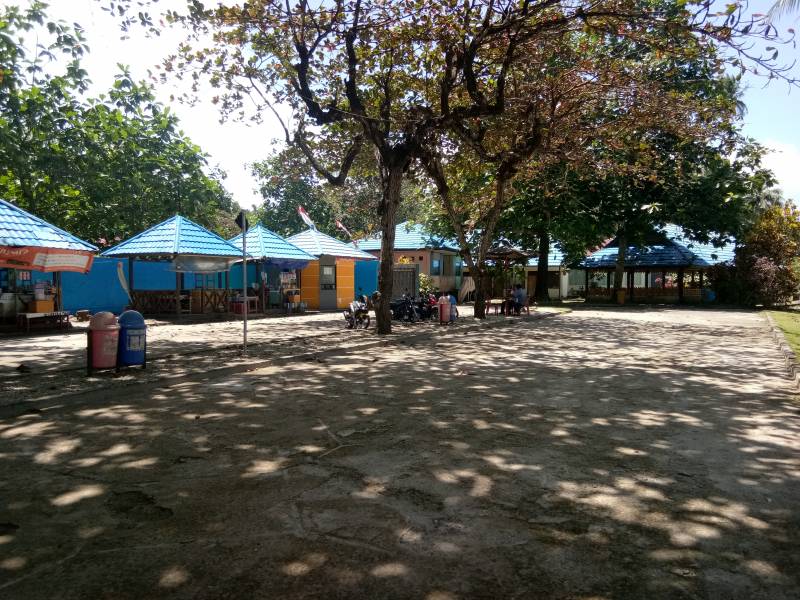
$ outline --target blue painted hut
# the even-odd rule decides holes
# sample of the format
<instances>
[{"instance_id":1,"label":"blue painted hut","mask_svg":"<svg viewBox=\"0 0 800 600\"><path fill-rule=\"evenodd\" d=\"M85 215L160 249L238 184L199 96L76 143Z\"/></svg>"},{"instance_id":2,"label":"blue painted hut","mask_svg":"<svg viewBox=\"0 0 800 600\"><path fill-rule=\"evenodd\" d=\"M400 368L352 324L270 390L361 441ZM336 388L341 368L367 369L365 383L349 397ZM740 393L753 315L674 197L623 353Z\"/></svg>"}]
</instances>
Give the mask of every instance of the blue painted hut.
<instances>
[{"instance_id":1,"label":"blue painted hut","mask_svg":"<svg viewBox=\"0 0 800 600\"><path fill-rule=\"evenodd\" d=\"M257 266L256 280L262 307L283 305L286 294L297 289L297 270L304 269L317 258L268 229L259 223L249 229L244 240L247 253L252 257ZM228 240L241 251L243 240L243 233Z\"/></svg>"},{"instance_id":2,"label":"blue painted hut","mask_svg":"<svg viewBox=\"0 0 800 600\"><path fill-rule=\"evenodd\" d=\"M102 257L128 258L127 283L120 281L127 286L132 306L140 312L148 314L190 312L195 313L227 311L230 298L230 280L228 272L232 264L242 259L242 250L216 234L182 216L176 215L103 252ZM167 262L175 273L175 287L171 290L137 290L133 259ZM187 286L186 274L208 275L211 282L217 281L214 286ZM225 275L225 289L217 284L221 273ZM117 273L123 278L121 267Z\"/></svg>"}]
</instances>

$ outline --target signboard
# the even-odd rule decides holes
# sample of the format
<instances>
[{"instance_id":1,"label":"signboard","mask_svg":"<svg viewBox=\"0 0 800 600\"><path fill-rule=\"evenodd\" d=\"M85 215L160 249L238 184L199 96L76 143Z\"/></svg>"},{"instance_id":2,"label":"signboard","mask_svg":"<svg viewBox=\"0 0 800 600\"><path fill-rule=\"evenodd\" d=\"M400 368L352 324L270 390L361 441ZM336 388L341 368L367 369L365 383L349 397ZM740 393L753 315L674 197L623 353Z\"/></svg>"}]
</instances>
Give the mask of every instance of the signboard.
<instances>
[{"instance_id":1,"label":"signboard","mask_svg":"<svg viewBox=\"0 0 800 600\"><path fill-rule=\"evenodd\" d=\"M65 271L86 273L90 270L95 253L88 251L36 247L34 246L0 246L0 268L11 268L25 270L32 270L44 272L60 272Z\"/></svg>"}]
</instances>

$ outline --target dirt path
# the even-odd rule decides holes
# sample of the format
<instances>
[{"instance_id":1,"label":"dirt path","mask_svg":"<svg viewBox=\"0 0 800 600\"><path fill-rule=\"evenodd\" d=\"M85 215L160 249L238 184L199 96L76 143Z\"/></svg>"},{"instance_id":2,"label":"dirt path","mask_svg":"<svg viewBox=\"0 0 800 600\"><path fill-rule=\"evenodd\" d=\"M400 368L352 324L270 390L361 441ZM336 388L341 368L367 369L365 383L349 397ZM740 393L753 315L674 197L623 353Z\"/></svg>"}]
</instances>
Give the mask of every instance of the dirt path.
<instances>
[{"instance_id":1,"label":"dirt path","mask_svg":"<svg viewBox=\"0 0 800 600\"><path fill-rule=\"evenodd\" d=\"M0 598L423 598L649 598L792 599L800 596L800 416L778 353L758 314L733 312L580 310L565 316L503 327L452 331L414 340L399 335L370 350L284 363L276 355L273 366L249 373L146 391L96 392L79 401L42 403L37 409L0 408Z\"/></svg>"}]
</instances>

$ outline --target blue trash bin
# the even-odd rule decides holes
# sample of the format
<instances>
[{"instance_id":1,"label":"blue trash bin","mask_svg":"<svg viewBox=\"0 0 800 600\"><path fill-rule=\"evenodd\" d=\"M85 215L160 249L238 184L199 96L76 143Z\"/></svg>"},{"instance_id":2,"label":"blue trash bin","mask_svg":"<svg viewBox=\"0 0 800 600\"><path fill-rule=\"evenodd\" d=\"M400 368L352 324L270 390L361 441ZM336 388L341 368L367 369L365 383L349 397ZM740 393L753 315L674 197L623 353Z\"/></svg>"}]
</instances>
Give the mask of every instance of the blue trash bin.
<instances>
[{"instance_id":1,"label":"blue trash bin","mask_svg":"<svg viewBox=\"0 0 800 600\"><path fill-rule=\"evenodd\" d=\"M137 365L146 366L146 325L143 317L139 312L132 310L127 310L122 313L118 320L120 326L118 352L117 366L130 366Z\"/></svg>"}]
</instances>

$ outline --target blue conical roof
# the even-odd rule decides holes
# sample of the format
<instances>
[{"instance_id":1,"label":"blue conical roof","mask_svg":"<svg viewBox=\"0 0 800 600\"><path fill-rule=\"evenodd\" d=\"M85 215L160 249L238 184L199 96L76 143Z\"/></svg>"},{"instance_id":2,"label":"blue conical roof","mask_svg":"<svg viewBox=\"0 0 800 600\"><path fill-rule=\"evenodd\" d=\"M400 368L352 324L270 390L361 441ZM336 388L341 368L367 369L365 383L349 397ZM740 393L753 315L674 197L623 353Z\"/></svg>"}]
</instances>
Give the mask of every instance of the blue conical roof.
<instances>
[{"instance_id":1,"label":"blue conical roof","mask_svg":"<svg viewBox=\"0 0 800 600\"><path fill-rule=\"evenodd\" d=\"M45 248L77 250L82 251L97 251L97 247L88 243L4 200L0 199L0 246L27 246Z\"/></svg>"},{"instance_id":2,"label":"blue conical roof","mask_svg":"<svg viewBox=\"0 0 800 600\"><path fill-rule=\"evenodd\" d=\"M246 241L246 249L248 254L254 258L259 259L297 260L303 262L312 261L316 258L260 224L258 224L248 230ZM242 244L242 233L229 240L229 242L241 250Z\"/></svg>"},{"instance_id":3,"label":"blue conical roof","mask_svg":"<svg viewBox=\"0 0 800 600\"><path fill-rule=\"evenodd\" d=\"M288 238L289 242L297 246L306 252L316 257L326 255L343 258L349 258L361 260L376 260L375 257L354 247L313 229L309 229L305 231L294 235Z\"/></svg>"},{"instance_id":4,"label":"blue conical roof","mask_svg":"<svg viewBox=\"0 0 800 600\"><path fill-rule=\"evenodd\" d=\"M241 250L216 234L182 216L176 215L115 246L102 253L103 256L159 256L194 255L224 257L241 257Z\"/></svg>"}]
</instances>

